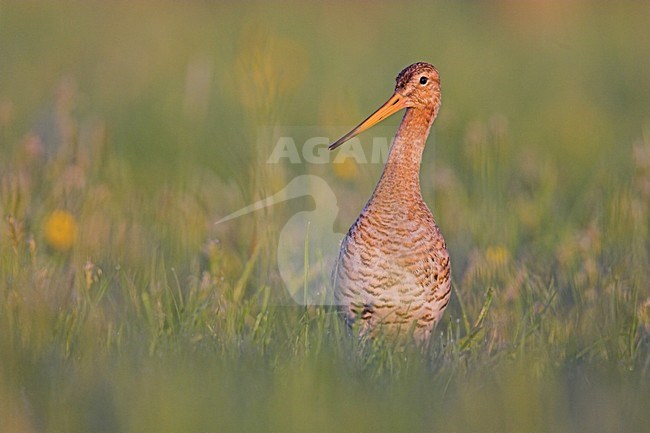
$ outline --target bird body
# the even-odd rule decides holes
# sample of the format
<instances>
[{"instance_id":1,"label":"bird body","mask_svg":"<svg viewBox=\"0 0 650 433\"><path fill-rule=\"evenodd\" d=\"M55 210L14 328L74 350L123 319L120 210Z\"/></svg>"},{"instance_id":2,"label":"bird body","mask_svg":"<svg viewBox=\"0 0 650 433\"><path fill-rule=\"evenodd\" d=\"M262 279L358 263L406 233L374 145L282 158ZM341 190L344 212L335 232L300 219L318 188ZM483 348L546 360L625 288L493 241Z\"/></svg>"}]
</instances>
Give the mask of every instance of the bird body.
<instances>
[{"instance_id":1,"label":"bird body","mask_svg":"<svg viewBox=\"0 0 650 433\"><path fill-rule=\"evenodd\" d=\"M439 321L449 301L451 290L449 255L442 235L421 194L419 174L422 155L430 129L440 106L440 85L438 72L431 64L421 62L409 66L398 75L395 93L384 105L352 131L329 147L332 149L402 108L406 108L406 112L391 146L383 173L370 199L342 242L337 263L333 272L333 280L335 301L348 324L362 335L373 336L382 333L401 336L412 335L419 342L427 342L435 325Z\"/></svg>"}]
</instances>

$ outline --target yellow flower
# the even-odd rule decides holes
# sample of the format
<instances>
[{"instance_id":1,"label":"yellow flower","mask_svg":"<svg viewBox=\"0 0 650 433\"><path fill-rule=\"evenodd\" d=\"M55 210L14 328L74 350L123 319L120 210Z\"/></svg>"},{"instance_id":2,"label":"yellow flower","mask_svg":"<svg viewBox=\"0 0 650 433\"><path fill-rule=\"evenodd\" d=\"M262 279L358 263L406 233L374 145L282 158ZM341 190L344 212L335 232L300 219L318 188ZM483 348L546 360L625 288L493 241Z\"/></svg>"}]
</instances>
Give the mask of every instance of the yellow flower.
<instances>
[{"instance_id":1,"label":"yellow flower","mask_svg":"<svg viewBox=\"0 0 650 433\"><path fill-rule=\"evenodd\" d=\"M486 255L487 260L491 265L498 266L503 266L508 263L510 258L510 254L508 250L503 246L491 246L487 248Z\"/></svg>"},{"instance_id":2,"label":"yellow flower","mask_svg":"<svg viewBox=\"0 0 650 433\"><path fill-rule=\"evenodd\" d=\"M68 251L72 246L76 236L77 228L77 224L73 215L66 211L62 210L56 210L49 215L45 222L45 239L48 244L55 249L61 251Z\"/></svg>"},{"instance_id":3,"label":"yellow flower","mask_svg":"<svg viewBox=\"0 0 650 433\"><path fill-rule=\"evenodd\" d=\"M333 162L333 168L334 174L341 179L348 181L354 179L357 175L358 170L356 161L351 157L347 157L341 162Z\"/></svg>"}]
</instances>

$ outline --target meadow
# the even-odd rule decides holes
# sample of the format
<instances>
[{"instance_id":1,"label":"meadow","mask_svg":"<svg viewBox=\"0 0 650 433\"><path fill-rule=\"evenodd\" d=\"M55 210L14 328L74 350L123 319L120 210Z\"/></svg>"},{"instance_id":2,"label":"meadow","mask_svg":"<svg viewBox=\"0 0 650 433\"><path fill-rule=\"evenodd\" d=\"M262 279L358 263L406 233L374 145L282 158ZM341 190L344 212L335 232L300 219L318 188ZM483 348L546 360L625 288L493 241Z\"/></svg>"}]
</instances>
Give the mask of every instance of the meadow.
<instances>
[{"instance_id":1,"label":"meadow","mask_svg":"<svg viewBox=\"0 0 650 433\"><path fill-rule=\"evenodd\" d=\"M650 2L339 3L285 2L0 2L0 431L649 431L650 427L650 32ZM381 173L381 163L286 161L267 163L274 147L271 130L295 137L298 147L311 135L339 138L391 95L395 75L406 65L421 60L435 64L441 73L443 105L424 155L421 175L422 191L449 245L454 287L450 304L427 349L397 346L388 340L359 341L349 334L331 307L292 304L279 276L276 256L279 232L291 216L315 205L302 197L216 226L217 220L284 187L295 175L312 174L323 178L337 195L339 211L334 228L343 233L356 218ZM373 134L391 134L400 120L396 115Z\"/></svg>"}]
</instances>

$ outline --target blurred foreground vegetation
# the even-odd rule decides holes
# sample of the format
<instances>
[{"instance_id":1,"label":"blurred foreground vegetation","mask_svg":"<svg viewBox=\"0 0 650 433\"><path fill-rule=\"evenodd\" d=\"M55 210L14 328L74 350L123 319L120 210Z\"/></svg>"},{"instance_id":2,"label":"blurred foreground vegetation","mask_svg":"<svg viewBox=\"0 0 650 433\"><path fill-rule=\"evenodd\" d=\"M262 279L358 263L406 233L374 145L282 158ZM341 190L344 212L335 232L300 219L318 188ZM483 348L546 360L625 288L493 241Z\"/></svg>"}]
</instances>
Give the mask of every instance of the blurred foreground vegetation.
<instances>
[{"instance_id":1,"label":"blurred foreground vegetation","mask_svg":"<svg viewBox=\"0 0 650 433\"><path fill-rule=\"evenodd\" d=\"M650 44L649 3L588 3L392 4L232 2L0 2L0 356L0 431L392 431L644 431L650 427ZM427 353L379 341L363 344L350 337L330 308L291 306L275 270L274 251L279 230L291 215L313 205L301 198L217 227L214 222L231 212L277 191L299 173L317 174L327 180L339 198L338 230L346 231L367 199L382 169L379 164L265 164L274 142L264 139L271 127L290 133L311 128L333 138L348 130L389 96L397 71L418 59L435 63L442 75L443 107L424 155L422 189L448 242L456 291Z\"/></svg>"}]
</instances>

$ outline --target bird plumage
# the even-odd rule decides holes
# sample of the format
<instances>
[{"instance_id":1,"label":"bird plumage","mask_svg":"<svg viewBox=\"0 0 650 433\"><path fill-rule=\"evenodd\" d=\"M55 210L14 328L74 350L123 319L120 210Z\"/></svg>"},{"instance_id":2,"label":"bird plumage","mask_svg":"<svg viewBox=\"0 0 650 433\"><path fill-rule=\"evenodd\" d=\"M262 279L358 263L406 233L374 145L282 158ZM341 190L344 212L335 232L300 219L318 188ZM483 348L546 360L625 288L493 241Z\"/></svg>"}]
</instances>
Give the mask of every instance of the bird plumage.
<instances>
[{"instance_id":1,"label":"bird plumage","mask_svg":"<svg viewBox=\"0 0 650 433\"><path fill-rule=\"evenodd\" d=\"M427 341L435 325L440 319L449 301L451 290L449 255L442 235L421 194L419 175L422 154L429 132L440 106L440 84L438 72L432 65L422 62L407 67L396 78L395 93L388 102L356 128L331 146L331 149L402 108L406 111L390 149L383 173L370 199L342 242L338 259L333 275L335 301L348 324L357 329L360 334L373 336L379 332L403 336L412 334L417 341Z\"/></svg>"}]
</instances>

